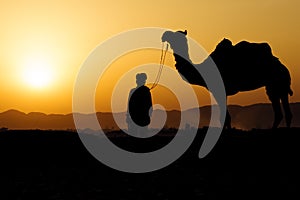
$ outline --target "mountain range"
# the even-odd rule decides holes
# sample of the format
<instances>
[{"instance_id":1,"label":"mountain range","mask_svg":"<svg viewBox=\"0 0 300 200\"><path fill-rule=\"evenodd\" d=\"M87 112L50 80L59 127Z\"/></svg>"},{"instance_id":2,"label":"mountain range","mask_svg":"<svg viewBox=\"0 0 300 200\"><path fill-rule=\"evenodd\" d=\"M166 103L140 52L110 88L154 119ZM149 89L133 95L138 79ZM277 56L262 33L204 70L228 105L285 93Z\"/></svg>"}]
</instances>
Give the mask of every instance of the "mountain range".
<instances>
[{"instance_id":1,"label":"mountain range","mask_svg":"<svg viewBox=\"0 0 300 200\"><path fill-rule=\"evenodd\" d=\"M30 129L53 130L75 130L75 126L72 113L68 114L46 114L38 112L25 113L15 110L9 110L4 112L0 113L0 127L4 127L10 129ZM255 128L266 129L271 128L273 120L273 112L271 104L255 104L247 106L233 105L229 105L228 107L232 120L232 126L239 129L249 130ZM200 122L199 127L209 126L211 114L211 106L203 106L203 107L186 110L181 112L177 110L166 111L160 110L154 110L152 116L152 121L149 127L152 128L174 128L197 127L196 123L191 123L200 109ZM111 130L126 129L127 126L126 121L126 113L124 112L114 114L106 112L107 113L98 112L96 115L101 128L107 130ZM291 103L291 109L294 117L292 123L292 127L300 127L300 103ZM95 114L84 114L76 113L75 115L88 124ZM87 126L91 129L99 129L98 123ZM218 120L213 120L210 126L219 126ZM181 116L184 116L181 125L180 124ZM280 126L284 126L284 119L283 121ZM83 129L88 127L79 127Z\"/></svg>"}]
</instances>

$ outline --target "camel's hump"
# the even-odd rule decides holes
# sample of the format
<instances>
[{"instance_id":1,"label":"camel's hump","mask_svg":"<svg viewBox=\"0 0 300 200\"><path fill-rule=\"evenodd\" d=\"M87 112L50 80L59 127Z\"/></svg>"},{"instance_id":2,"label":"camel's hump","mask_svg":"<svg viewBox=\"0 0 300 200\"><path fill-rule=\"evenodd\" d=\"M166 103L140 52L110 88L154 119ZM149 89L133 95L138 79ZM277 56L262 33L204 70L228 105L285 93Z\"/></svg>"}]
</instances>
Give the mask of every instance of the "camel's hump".
<instances>
[{"instance_id":1,"label":"camel's hump","mask_svg":"<svg viewBox=\"0 0 300 200\"><path fill-rule=\"evenodd\" d=\"M263 50L267 51L271 52L271 48L269 44L265 42L261 43L255 43L246 41L242 41L238 43L235 46L235 47L240 48L250 48L265 49Z\"/></svg>"}]
</instances>

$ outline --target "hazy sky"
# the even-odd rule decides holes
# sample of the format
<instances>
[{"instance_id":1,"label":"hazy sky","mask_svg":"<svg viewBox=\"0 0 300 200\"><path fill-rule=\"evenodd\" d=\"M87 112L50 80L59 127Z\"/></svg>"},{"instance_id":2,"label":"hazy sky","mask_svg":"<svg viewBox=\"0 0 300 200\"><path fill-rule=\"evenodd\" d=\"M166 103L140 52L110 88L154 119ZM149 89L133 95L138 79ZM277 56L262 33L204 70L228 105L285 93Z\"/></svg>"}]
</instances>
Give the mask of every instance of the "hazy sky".
<instances>
[{"instance_id":1,"label":"hazy sky","mask_svg":"<svg viewBox=\"0 0 300 200\"><path fill-rule=\"evenodd\" d=\"M249 1L231 0L224 1L218 0L196 0L178 1L162 0L143 1L139 0L117 1L54 1L56 0L46 1L35 0L17 1L12 0L6 1L0 0L0 9L0 75L1 93L0 110L16 109L26 112L36 111L48 113L72 113L72 95L74 82L81 65L95 47L112 36L121 32L136 28L151 27L161 27L175 30L182 29L187 29L189 35L199 43L209 52L213 51L217 43L225 37L230 39L234 44L242 40L257 42L267 42L271 45L273 52L289 69L292 76L292 87L295 93L291 100L293 102L300 101L300 96L298 92L300 88L300 52L300 0L253 0ZM241 93L229 98L229 103L245 105L268 101L263 88L257 91ZM155 93L153 97L154 102L168 103L167 109L176 108L177 102L172 98L168 99L168 95L164 95L165 99L159 98L161 93L164 89L159 88ZM140 58L144 55L130 55L117 61L120 65L129 68L143 63L135 61L135 56ZM209 104L208 93L198 87L195 87L201 105ZM109 99L104 99L97 99L96 107L98 111L109 111ZM149 52L148 58L145 58L145 64L149 61L159 61L160 52ZM172 63L173 57L169 54L167 60ZM132 86L136 85L133 78ZM108 84L108 88L114 87ZM123 101L121 105L127 105Z\"/></svg>"}]
</instances>

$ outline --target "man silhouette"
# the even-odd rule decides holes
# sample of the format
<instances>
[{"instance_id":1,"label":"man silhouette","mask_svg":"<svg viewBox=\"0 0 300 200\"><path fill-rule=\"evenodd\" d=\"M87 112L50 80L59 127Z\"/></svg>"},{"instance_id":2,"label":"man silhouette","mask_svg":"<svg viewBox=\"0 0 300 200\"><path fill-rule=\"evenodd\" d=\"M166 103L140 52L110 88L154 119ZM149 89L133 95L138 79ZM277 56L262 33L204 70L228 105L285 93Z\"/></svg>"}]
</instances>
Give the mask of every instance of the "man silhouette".
<instances>
[{"instance_id":1,"label":"man silhouette","mask_svg":"<svg viewBox=\"0 0 300 200\"><path fill-rule=\"evenodd\" d=\"M136 76L136 81L137 87L132 89L131 90L129 94L128 104L128 108L126 121L128 125L128 129L129 133L135 135L133 136L138 136L142 137L147 135L147 130L150 123L150 117L152 114L152 99L151 95L150 90L147 86L143 85L146 83L147 75L144 73L138 73Z\"/></svg>"}]
</instances>

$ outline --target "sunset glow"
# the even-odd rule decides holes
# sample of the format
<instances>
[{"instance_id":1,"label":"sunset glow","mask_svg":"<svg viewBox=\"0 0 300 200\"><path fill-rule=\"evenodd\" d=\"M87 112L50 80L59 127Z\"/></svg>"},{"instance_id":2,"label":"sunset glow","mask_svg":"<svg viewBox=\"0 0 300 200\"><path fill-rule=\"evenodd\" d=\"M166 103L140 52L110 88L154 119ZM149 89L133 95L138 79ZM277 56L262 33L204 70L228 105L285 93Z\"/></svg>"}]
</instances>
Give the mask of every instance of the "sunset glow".
<instances>
[{"instance_id":1,"label":"sunset glow","mask_svg":"<svg viewBox=\"0 0 300 200\"><path fill-rule=\"evenodd\" d=\"M162 1L156 0L146 3L138 0L105 2L101 1L40 1L36 0L20 1L1 1L0 14L0 70L1 97L0 112L11 109L15 109L25 112L38 111L46 113L72 113L72 95L74 82L82 64L88 56L97 46L113 36L122 32L138 28L149 27L161 27L174 30L188 30L188 36L194 39L210 53L223 38L228 38L235 44L243 40L254 42L269 42L273 53L290 70L294 95L290 98L290 102L300 102L300 81L300 59L298 51L300 47L299 37L300 33L300 1L296 0L284 1L285 0L263 1L256 0L250 1L238 1L234 0L224 1ZM153 62L159 63L160 51L154 52L144 51L135 54L124 56L112 64L112 68L105 75L104 80L108 80L103 93L99 90L95 95L97 111L110 111L110 97L102 94L111 94L114 85L125 72L138 66ZM229 104L247 105L257 103L269 103L264 87L258 90L238 94L228 98ZM153 95L153 102L168 102L167 109L179 109L173 97L163 94L159 88ZM210 104L208 92L202 87L194 86L200 105L206 105ZM166 58L166 65L174 69L174 57L169 53ZM124 94L131 89L124 86ZM126 86L134 86L134 81ZM106 50L113 51L114 46ZM185 84L183 80L178 85ZM127 105L123 101L121 105ZM157 72L153 72L154 77Z\"/></svg>"}]
</instances>

